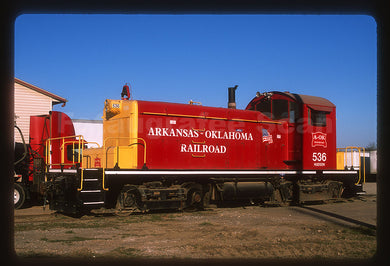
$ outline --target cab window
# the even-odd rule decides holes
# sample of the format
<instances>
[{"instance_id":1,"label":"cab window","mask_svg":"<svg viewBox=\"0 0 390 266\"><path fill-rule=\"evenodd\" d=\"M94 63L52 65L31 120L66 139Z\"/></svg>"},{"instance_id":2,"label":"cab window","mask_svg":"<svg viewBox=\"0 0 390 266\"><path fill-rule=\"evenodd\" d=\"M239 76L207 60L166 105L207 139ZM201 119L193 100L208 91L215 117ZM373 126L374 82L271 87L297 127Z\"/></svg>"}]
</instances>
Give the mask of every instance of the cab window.
<instances>
[{"instance_id":1,"label":"cab window","mask_svg":"<svg viewBox=\"0 0 390 266\"><path fill-rule=\"evenodd\" d=\"M290 101L289 108L289 122L291 123L295 123L296 119L298 119L299 115L298 110L298 104L295 102Z\"/></svg>"},{"instance_id":2,"label":"cab window","mask_svg":"<svg viewBox=\"0 0 390 266\"><path fill-rule=\"evenodd\" d=\"M272 101L270 100L263 100L255 106L255 111L259 111L268 117L274 120L287 119L292 123L295 123L296 118L298 118L298 104L294 102L283 99L273 99Z\"/></svg>"},{"instance_id":3,"label":"cab window","mask_svg":"<svg viewBox=\"0 0 390 266\"><path fill-rule=\"evenodd\" d=\"M284 119L289 117L288 102L287 100L281 99L275 99L273 100L272 101L272 119L277 120Z\"/></svg>"},{"instance_id":4,"label":"cab window","mask_svg":"<svg viewBox=\"0 0 390 266\"><path fill-rule=\"evenodd\" d=\"M78 144L74 145L68 145L67 148L67 160L70 161L78 162L79 158L79 153L81 152L79 148L78 149ZM82 156L80 153L80 161Z\"/></svg>"},{"instance_id":5,"label":"cab window","mask_svg":"<svg viewBox=\"0 0 390 266\"><path fill-rule=\"evenodd\" d=\"M326 125L326 118L327 112L323 111L319 111L315 110L309 108L309 114L308 116L310 120L310 124L314 126L325 127Z\"/></svg>"},{"instance_id":6,"label":"cab window","mask_svg":"<svg viewBox=\"0 0 390 266\"><path fill-rule=\"evenodd\" d=\"M271 101L267 100L262 100L261 102L256 105L256 111L259 111L268 117L271 118Z\"/></svg>"}]
</instances>

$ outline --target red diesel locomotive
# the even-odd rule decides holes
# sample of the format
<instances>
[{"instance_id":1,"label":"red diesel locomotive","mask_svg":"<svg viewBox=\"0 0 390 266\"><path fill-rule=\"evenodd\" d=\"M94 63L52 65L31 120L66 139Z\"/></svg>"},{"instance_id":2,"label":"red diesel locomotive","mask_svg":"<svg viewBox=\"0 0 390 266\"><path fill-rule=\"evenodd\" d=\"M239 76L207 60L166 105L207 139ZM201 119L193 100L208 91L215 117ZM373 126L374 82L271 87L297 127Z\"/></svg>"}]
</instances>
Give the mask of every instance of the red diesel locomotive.
<instances>
[{"instance_id":1,"label":"red diesel locomotive","mask_svg":"<svg viewBox=\"0 0 390 266\"><path fill-rule=\"evenodd\" d=\"M100 208L114 208L118 212L173 208L177 209L206 207L211 202L247 200L252 202L282 204L331 199L353 195L362 188L358 182L358 170L336 170L336 109L334 104L323 98L275 91L257 94L244 110L235 110L235 93L236 87L229 88L229 108L217 108L198 105L129 100L128 91L124 89L125 95L121 100L106 100L103 117L103 147L87 148L81 136L46 138L45 143L45 194L51 209L67 212L77 212L85 209Z\"/></svg>"}]
</instances>

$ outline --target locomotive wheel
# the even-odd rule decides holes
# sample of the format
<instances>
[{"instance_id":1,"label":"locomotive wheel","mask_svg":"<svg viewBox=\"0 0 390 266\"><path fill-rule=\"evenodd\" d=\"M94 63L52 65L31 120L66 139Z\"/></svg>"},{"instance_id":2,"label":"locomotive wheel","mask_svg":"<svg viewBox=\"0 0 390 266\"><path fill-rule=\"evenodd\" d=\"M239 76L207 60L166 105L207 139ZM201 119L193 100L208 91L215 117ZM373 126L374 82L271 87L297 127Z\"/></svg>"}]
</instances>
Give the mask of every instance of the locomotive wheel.
<instances>
[{"instance_id":1,"label":"locomotive wheel","mask_svg":"<svg viewBox=\"0 0 390 266\"><path fill-rule=\"evenodd\" d=\"M330 182L328 186L328 193L331 199L336 199L341 197L343 190L342 183L340 182Z\"/></svg>"},{"instance_id":2,"label":"locomotive wheel","mask_svg":"<svg viewBox=\"0 0 390 266\"><path fill-rule=\"evenodd\" d=\"M14 183L14 208L17 209L21 208L23 205L25 201L26 197L24 189L22 186L16 183Z\"/></svg>"},{"instance_id":3,"label":"locomotive wheel","mask_svg":"<svg viewBox=\"0 0 390 266\"><path fill-rule=\"evenodd\" d=\"M185 208L187 211L198 210L203 208L203 198L202 189L200 185L194 184L190 184L192 185L187 186L188 191L187 196L186 206Z\"/></svg>"},{"instance_id":4,"label":"locomotive wheel","mask_svg":"<svg viewBox=\"0 0 390 266\"><path fill-rule=\"evenodd\" d=\"M121 191L118 196L115 208L115 214L119 216L127 216L135 212L140 209L140 199L138 191L135 187L129 187L125 186Z\"/></svg>"},{"instance_id":5,"label":"locomotive wheel","mask_svg":"<svg viewBox=\"0 0 390 266\"><path fill-rule=\"evenodd\" d=\"M202 200L202 194L200 190L196 189L190 189L192 190L188 193L189 197L188 205L191 206L196 207L200 207Z\"/></svg>"}]
</instances>

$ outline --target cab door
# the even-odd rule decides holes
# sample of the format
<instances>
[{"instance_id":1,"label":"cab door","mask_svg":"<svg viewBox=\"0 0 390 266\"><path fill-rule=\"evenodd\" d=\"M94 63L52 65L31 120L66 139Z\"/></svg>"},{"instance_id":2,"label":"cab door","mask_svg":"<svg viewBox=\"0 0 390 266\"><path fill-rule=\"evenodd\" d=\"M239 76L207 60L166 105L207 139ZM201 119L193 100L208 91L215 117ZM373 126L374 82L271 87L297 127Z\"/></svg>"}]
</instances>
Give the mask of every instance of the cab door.
<instances>
[{"instance_id":1,"label":"cab door","mask_svg":"<svg viewBox=\"0 0 390 266\"><path fill-rule=\"evenodd\" d=\"M289 116L287 133L288 137L288 158L285 163L289 166L289 169L301 169L302 165L302 132L296 129L302 128L301 121L302 123L300 105L295 101L289 101Z\"/></svg>"},{"instance_id":2,"label":"cab door","mask_svg":"<svg viewBox=\"0 0 390 266\"><path fill-rule=\"evenodd\" d=\"M262 122L260 127L261 141L260 150L261 154L260 159L261 168L272 169L285 169L289 167L285 162L289 160L289 129L288 125L289 113L289 101L281 95L274 95L269 99L265 99L259 102L256 106L256 110L261 113L264 121ZM264 116L273 120L268 121L264 120ZM260 116L257 120L263 120Z\"/></svg>"},{"instance_id":3,"label":"cab door","mask_svg":"<svg viewBox=\"0 0 390 266\"><path fill-rule=\"evenodd\" d=\"M336 169L336 138L335 108L305 105L304 108L305 119L304 120L306 124L303 128L305 129L303 133L303 148L304 152L303 159L303 169L310 169L320 170L325 169Z\"/></svg>"}]
</instances>

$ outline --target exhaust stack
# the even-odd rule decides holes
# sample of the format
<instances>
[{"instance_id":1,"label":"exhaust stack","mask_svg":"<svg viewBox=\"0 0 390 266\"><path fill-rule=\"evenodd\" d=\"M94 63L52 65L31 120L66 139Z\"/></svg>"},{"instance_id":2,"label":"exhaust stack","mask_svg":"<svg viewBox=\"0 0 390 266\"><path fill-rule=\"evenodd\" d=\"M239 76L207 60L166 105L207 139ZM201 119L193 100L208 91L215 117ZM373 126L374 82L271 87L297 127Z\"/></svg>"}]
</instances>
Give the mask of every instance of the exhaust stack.
<instances>
[{"instance_id":1,"label":"exhaust stack","mask_svg":"<svg viewBox=\"0 0 390 266\"><path fill-rule=\"evenodd\" d=\"M233 86L235 87L229 87L228 90L228 108L232 109L236 109L235 92L236 88L237 90L238 85Z\"/></svg>"}]
</instances>

